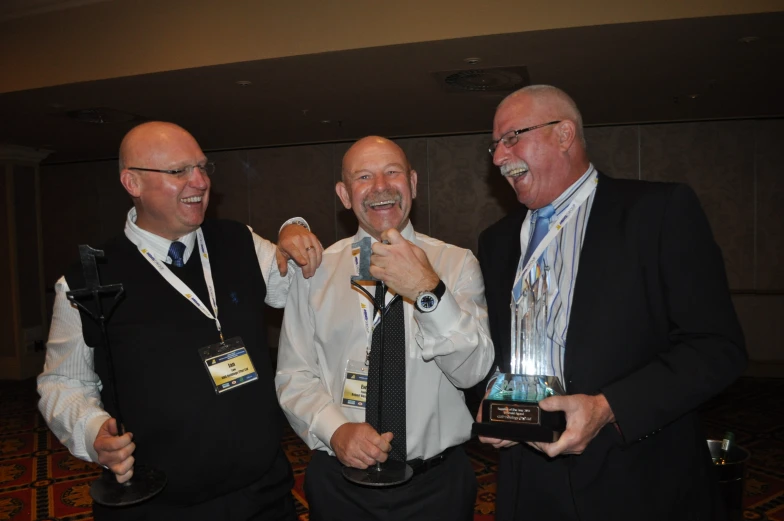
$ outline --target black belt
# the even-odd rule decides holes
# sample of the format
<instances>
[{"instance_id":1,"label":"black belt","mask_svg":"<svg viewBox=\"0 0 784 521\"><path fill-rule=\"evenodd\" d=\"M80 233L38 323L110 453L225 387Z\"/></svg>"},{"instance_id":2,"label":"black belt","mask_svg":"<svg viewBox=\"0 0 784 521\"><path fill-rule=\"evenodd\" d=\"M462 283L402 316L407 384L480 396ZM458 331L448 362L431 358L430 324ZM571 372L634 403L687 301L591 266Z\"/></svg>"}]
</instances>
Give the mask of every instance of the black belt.
<instances>
[{"instance_id":1,"label":"black belt","mask_svg":"<svg viewBox=\"0 0 784 521\"><path fill-rule=\"evenodd\" d=\"M452 453L455 448L454 446L446 449L442 452L428 459L416 458L406 462L412 469L414 475L422 474L444 462L448 456Z\"/></svg>"}]
</instances>

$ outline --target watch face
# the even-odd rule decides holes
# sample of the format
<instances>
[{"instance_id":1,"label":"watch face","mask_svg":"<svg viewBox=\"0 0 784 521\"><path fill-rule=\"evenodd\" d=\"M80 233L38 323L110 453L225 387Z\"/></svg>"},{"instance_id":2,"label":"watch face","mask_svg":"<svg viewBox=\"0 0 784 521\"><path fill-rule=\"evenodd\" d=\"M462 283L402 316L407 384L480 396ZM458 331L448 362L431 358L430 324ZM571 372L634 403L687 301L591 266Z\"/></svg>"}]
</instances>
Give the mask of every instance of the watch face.
<instances>
[{"instance_id":1,"label":"watch face","mask_svg":"<svg viewBox=\"0 0 784 521\"><path fill-rule=\"evenodd\" d=\"M429 310L434 308L436 304L436 298L431 294L426 294L420 297L419 306L424 310Z\"/></svg>"}]
</instances>

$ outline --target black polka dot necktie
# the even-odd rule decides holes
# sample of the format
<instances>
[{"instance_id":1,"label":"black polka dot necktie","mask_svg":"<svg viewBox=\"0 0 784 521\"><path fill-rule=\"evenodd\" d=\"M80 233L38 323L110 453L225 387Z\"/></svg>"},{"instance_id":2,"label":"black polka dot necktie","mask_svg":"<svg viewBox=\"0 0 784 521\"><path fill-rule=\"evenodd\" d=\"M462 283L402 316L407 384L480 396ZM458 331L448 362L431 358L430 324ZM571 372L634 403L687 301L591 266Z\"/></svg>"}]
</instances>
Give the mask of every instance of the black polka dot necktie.
<instances>
[{"instance_id":1,"label":"black polka dot necktie","mask_svg":"<svg viewBox=\"0 0 784 521\"><path fill-rule=\"evenodd\" d=\"M371 347L366 410L366 421L380 433L392 432L394 436L392 442L391 458L400 461L406 461L407 452L406 441L406 365L404 311L402 298L396 298L381 322L374 330ZM382 290L383 286L379 283L376 288L375 305L382 308L385 295ZM382 333L383 337L383 361L382 356Z\"/></svg>"},{"instance_id":2,"label":"black polka dot necktie","mask_svg":"<svg viewBox=\"0 0 784 521\"><path fill-rule=\"evenodd\" d=\"M184 244L178 241L171 242L170 248L168 254L172 261L172 265L179 268L184 266L184 260L183 260L185 249L186 248Z\"/></svg>"}]
</instances>

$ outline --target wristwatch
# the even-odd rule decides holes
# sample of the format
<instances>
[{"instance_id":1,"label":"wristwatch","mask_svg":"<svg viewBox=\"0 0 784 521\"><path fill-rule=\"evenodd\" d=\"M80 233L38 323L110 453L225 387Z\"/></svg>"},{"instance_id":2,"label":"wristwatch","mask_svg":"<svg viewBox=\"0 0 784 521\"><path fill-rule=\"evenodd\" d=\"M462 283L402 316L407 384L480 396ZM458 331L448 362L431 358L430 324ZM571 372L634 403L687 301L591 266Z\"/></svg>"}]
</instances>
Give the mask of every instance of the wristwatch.
<instances>
[{"instance_id":1,"label":"wristwatch","mask_svg":"<svg viewBox=\"0 0 784 521\"><path fill-rule=\"evenodd\" d=\"M440 280L434 290L421 292L415 299L415 308L422 313L429 313L435 310L437 307L446 290L444 282Z\"/></svg>"}]
</instances>

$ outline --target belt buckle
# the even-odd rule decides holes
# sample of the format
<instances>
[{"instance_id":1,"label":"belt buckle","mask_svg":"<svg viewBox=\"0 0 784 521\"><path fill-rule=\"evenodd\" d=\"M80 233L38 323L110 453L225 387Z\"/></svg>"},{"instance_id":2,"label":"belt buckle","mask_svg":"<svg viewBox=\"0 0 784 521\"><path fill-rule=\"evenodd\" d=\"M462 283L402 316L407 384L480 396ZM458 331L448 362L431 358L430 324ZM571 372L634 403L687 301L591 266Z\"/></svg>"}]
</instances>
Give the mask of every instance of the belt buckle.
<instances>
[{"instance_id":1,"label":"belt buckle","mask_svg":"<svg viewBox=\"0 0 784 521\"><path fill-rule=\"evenodd\" d=\"M422 458L416 458L408 461L407 460L407 464L411 467L414 474L415 475L425 471L426 461Z\"/></svg>"},{"instance_id":2,"label":"belt buckle","mask_svg":"<svg viewBox=\"0 0 784 521\"><path fill-rule=\"evenodd\" d=\"M449 448L440 453L427 459L417 458L408 461L407 463L412 469L415 475L423 473L441 464L446 458Z\"/></svg>"}]
</instances>

